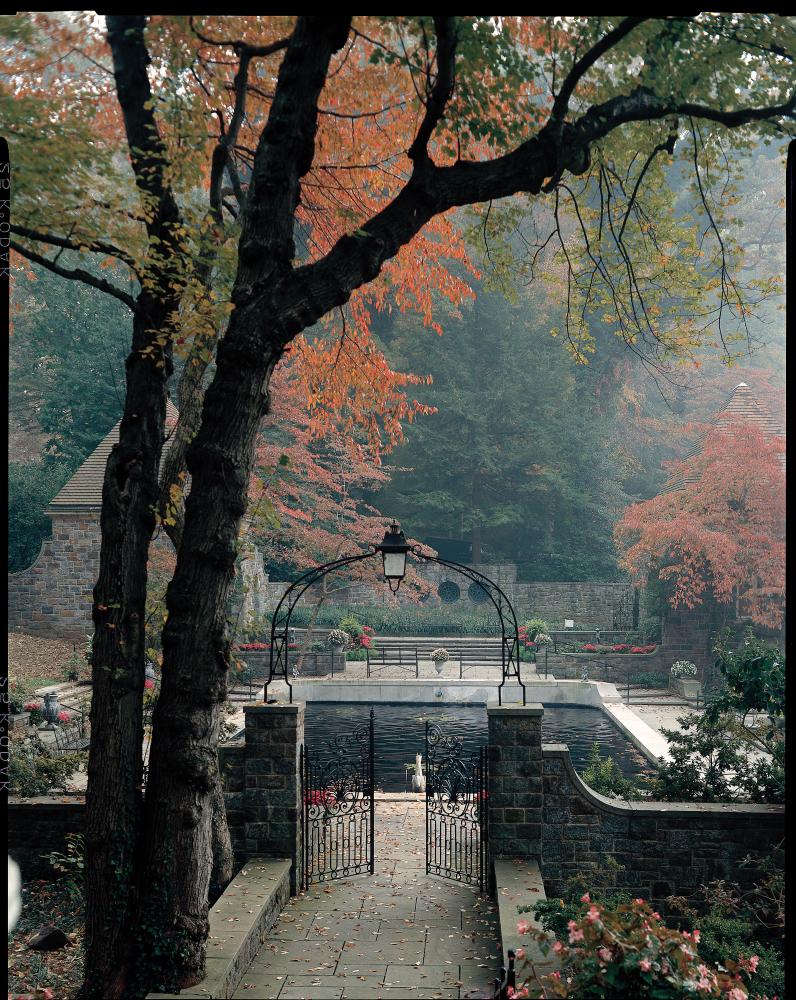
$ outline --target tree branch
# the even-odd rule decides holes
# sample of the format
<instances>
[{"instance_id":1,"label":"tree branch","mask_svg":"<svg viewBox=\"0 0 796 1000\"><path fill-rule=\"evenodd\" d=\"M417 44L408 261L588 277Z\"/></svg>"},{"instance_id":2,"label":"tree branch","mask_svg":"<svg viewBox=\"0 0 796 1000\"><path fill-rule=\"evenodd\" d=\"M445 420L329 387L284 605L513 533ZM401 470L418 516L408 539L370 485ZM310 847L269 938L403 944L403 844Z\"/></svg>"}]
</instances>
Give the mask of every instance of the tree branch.
<instances>
[{"instance_id":1,"label":"tree branch","mask_svg":"<svg viewBox=\"0 0 796 1000\"><path fill-rule=\"evenodd\" d=\"M140 312L140 308L133 297L101 278L98 278L81 268L70 269L56 263L15 241L10 239L10 248L32 262L62 277L74 280L78 280L107 294L121 301L134 313Z\"/></svg>"},{"instance_id":2,"label":"tree branch","mask_svg":"<svg viewBox=\"0 0 796 1000\"><path fill-rule=\"evenodd\" d=\"M45 233L14 224L10 224L10 230L17 235L36 241L80 252L87 250L94 253L102 253L116 257L136 273L135 263L132 257L112 244L101 240L77 241L49 233Z\"/></svg>"},{"instance_id":3,"label":"tree branch","mask_svg":"<svg viewBox=\"0 0 796 1000\"><path fill-rule=\"evenodd\" d=\"M299 201L301 178L311 169L315 148L319 97L325 81L332 54L344 45L349 32L350 16L327 18L299 16L280 67L274 98L255 155L240 246L240 266L236 287L250 287L276 269L291 269L295 251L293 234L295 213Z\"/></svg>"},{"instance_id":4,"label":"tree branch","mask_svg":"<svg viewBox=\"0 0 796 1000\"><path fill-rule=\"evenodd\" d=\"M443 117L445 109L453 91L455 80L455 60L457 37L455 18L435 16L434 20L437 37L437 77L427 97L425 114L417 134L408 151L408 156L416 166L429 160L427 146L435 127Z\"/></svg>"},{"instance_id":5,"label":"tree branch","mask_svg":"<svg viewBox=\"0 0 796 1000\"><path fill-rule=\"evenodd\" d=\"M563 123L568 109L569 101L578 83L588 70L596 63L599 58L612 48L636 27L649 18L643 17L627 17L617 27L605 35L573 65L563 82L560 90L554 101L550 117L550 122Z\"/></svg>"}]
</instances>

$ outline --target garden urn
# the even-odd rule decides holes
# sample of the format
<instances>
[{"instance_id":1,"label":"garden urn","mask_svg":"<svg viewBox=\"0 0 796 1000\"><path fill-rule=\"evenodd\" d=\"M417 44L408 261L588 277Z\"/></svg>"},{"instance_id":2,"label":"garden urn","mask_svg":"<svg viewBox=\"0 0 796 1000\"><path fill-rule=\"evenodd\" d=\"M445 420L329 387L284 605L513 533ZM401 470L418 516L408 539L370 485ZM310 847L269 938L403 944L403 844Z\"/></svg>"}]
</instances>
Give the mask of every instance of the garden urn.
<instances>
[{"instance_id":1,"label":"garden urn","mask_svg":"<svg viewBox=\"0 0 796 1000\"><path fill-rule=\"evenodd\" d=\"M54 724L58 718L58 714L60 710L57 693L53 692L49 692L44 695L43 715L47 722L46 728L50 730L55 728Z\"/></svg>"}]
</instances>

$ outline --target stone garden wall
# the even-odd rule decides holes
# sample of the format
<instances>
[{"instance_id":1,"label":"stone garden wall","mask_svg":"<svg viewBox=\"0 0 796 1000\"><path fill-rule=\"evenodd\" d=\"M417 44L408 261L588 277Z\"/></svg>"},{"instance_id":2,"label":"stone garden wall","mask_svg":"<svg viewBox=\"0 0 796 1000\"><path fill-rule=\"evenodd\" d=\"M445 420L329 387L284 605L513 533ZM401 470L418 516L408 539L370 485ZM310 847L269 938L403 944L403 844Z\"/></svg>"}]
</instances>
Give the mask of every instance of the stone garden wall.
<instances>
[{"instance_id":1,"label":"stone garden wall","mask_svg":"<svg viewBox=\"0 0 796 1000\"><path fill-rule=\"evenodd\" d=\"M586 787L574 771L566 745L541 743L542 705L488 707L490 749L489 799L490 849L493 857L538 857L548 897L562 894L567 878L605 865L611 855L625 870L617 875L617 884L636 896L651 900L659 911L666 912L665 896L681 895L695 900L700 886L718 878L750 885L759 874L755 864L741 868L739 863L747 854L758 860L768 857L785 839L785 810L780 806L648 802L628 802L606 798Z\"/></svg>"},{"instance_id":2,"label":"stone garden wall","mask_svg":"<svg viewBox=\"0 0 796 1000\"><path fill-rule=\"evenodd\" d=\"M66 802L64 796L44 796L21 799L11 798L8 803L7 813L8 833L8 852L18 863L25 879L53 875L49 865L42 857L53 851L65 853L67 845L67 834L83 834L85 825L85 797L72 795Z\"/></svg>"},{"instance_id":3,"label":"stone garden wall","mask_svg":"<svg viewBox=\"0 0 796 1000\"><path fill-rule=\"evenodd\" d=\"M514 606L518 617L542 617L552 623L562 624L565 619L575 620L576 624L607 629L614 629L616 608L623 603L626 609L631 608L634 600L634 587L627 582L518 582L515 563L475 567L500 586ZM419 572L431 585L431 594L425 607L446 608L454 619L457 613L489 612L492 608L491 602L483 600L483 594L459 573L442 566L429 564L419 567ZM334 603L341 606L390 604L393 600L386 586L371 587L367 584L358 583L334 591ZM273 610L287 587L286 583L266 582L264 586L265 604L269 611ZM457 596L452 601L442 601L438 595L439 588L447 584L458 589L446 592ZM311 588L299 604L314 604L317 600ZM399 592L398 602L410 606L414 604ZM618 627L631 627L631 623L619 623Z\"/></svg>"},{"instance_id":4,"label":"stone garden wall","mask_svg":"<svg viewBox=\"0 0 796 1000\"><path fill-rule=\"evenodd\" d=\"M96 514L59 513L53 520L53 537L44 540L39 554L32 566L17 573L8 573L8 628L36 635L67 638L73 641L84 638L92 630L91 615L92 591L98 574L100 539L99 521Z\"/></svg>"}]
</instances>

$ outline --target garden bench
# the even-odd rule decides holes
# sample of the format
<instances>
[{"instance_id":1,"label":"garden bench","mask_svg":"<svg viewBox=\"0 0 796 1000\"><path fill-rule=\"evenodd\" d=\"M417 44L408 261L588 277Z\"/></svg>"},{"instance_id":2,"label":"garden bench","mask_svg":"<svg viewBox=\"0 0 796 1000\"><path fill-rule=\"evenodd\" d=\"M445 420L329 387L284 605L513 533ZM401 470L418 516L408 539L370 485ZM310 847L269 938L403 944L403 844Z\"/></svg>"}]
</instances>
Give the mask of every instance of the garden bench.
<instances>
[{"instance_id":1,"label":"garden bench","mask_svg":"<svg viewBox=\"0 0 796 1000\"><path fill-rule=\"evenodd\" d=\"M55 728L53 732L54 739L52 743L48 741L47 745L50 753L63 754L82 752L88 749L90 744L90 738L86 735L80 725L75 723L63 725Z\"/></svg>"},{"instance_id":2,"label":"garden bench","mask_svg":"<svg viewBox=\"0 0 796 1000\"><path fill-rule=\"evenodd\" d=\"M415 677L419 677L419 671L418 652L416 647L405 647L366 649L367 669L367 676L370 677L372 669L383 669L389 667L397 667L401 669L414 670Z\"/></svg>"}]
</instances>

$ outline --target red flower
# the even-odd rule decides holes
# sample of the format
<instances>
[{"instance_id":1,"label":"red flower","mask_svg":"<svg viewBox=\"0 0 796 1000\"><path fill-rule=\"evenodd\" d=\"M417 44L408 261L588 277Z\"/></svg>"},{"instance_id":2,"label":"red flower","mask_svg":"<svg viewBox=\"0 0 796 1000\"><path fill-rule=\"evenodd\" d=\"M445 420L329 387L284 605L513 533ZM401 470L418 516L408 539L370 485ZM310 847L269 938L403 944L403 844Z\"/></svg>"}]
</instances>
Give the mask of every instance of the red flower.
<instances>
[{"instance_id":1,"label":"red flower","mask_svg":"<svg viewBox=\"0 0 796 1000\"><path fill-rule=\"evenodd\" d=\"M646 647L634 646L630 648L630 652L635 654L642 653L647 651Z\"/></svg>"},{"instance_id":2,"label":"red flower","mask_svg":"<svg viewBox=\"0 0 796 1000\"><path fill-rule=\"evenodd\" d=\"M144 684L145 689L150 690L154 688L155 684L154 680L150 678L146 678Z\"/></svg>"},{"instance_id":3,"label":"red flower","mask_svg":"<svg viewBox=\"0 0 796 1000\"><path fill-rule=\"evenodd\" d=\"M612 651L617 652L626 652L630 648L628 644L617 644L612 646Z\"/></svg>"},{"instance_id":4,"label":"red flower","mask_svg":"<svg viewBox=\"0 0 796 1000\"><path fill-rule=\"evenodd\" d=\"M371 636L363 635L360 638L360 647L367 648L371 648L372 644Z\"/></svg>"},{"instance_id":5,"label":"red flower","mask_svg":"<svg viewBox=\"0 0 796 1000\"><path fill-rule=\"evenodd\" d=\"M597 648L594 644L589 643L582 646L582 651L591 652L595 652Z\"/></svg>"},{"instance_id":6,"label":"red flower","mask_svg":"<svg viewBox=\"0 0 796 1000\"><path fill-rule=\"evenodd\" d=\"M58 721L62 723L66 723L70 721L71 717L70 712L63 710L58 712L57 717Z\"/></svg>"},{"instance_id":7,"label":"red flower","mask_svg":"<svg viewBox=\"0 0 796 1000\"><path fill-rule=\"evenodd\" d=\"M42 704L37 702L29 702L25 703L23 707L24 711L42 711Z\"/></svg>"},{"instance_id":8,"label":"red flower","mask_svg":"<svg viewBox=\"0 0 796 1000\"><path fill-rule=\"evenodd\" d=\"M369 633L373 633L374 631L373 627L367 626L363 626L363 632Z\"/></svg>"},{"instance_id":9,"label":"red flower","mask_svg":"<svg viewBox=\"0 0 796 1000\"><path fill-rule=\"evenodd\" d=\"M310 805L332 805L336 800L333 792L326 790L311 790L305 793L304 802Z\"/></svg>"}]
</instances>

